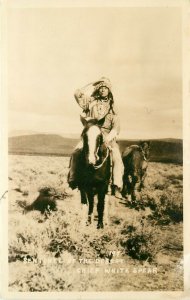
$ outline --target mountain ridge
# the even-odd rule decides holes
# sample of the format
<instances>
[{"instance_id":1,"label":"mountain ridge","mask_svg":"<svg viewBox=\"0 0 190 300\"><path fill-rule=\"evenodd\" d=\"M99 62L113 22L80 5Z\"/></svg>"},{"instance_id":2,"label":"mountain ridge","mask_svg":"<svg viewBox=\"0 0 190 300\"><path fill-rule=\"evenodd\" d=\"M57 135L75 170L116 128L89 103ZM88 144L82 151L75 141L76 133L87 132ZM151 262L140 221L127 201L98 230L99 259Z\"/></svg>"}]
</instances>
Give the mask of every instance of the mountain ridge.
<instances>
[{"instance_id":1,"label":"mountain ridge","mask_svg":"<svg viewBox=\"0 0 190 300\"><path fill-rule=\"evenodd\" d=\"M9 137L9 154L47 155L70 156L80 139L81 138L64 137L58 134L51 134L42 133L36 134ZM182 163L183 157L183 143L182 139L166 138L161 139L144 139L150 141L151 151L150 160L153 161L171 162ZM132 144L138 144L143 139L129 139L127 140L123 139L119 139L118 142L121 152L123 152L126 147Z\"/></svg>"}]
</instances>

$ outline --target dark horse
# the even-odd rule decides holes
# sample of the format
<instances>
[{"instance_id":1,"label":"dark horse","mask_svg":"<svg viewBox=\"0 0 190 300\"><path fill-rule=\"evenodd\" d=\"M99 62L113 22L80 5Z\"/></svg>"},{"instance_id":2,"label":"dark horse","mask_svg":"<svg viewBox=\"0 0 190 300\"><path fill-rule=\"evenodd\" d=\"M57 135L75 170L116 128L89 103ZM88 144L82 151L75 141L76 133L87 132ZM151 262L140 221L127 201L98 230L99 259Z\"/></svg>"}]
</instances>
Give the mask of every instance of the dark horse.
<instances>
[{"instance_id":1,"label":"dark horse","mask_svg":"<svg viewBox=\"0 0 190 300\"><path fill-rule=\"evenodd\" d=\"M87 120L81 116L81 120L84 126L84 129L81 136L83 143L83 147L81 151L79 165L78 167L79 173L77 184L81 194L81 204L89 204L88 213L88 224L90 224L92 220L92 216L94 205L94 196L97 195L98 199L97 209L98 213L98 223L97 228L103 228L103 218L104 212L105 196L107 192L110 179L110 151L107 147L103 140L103 136L101 131L101 127L104 121L104 118L98 121L94 119Z\"/></svg>"},{"instance_id":2,"label":"dark horse","mask_svg":"<svg viewBox=\"0 0 190 300\"><path fill-rule=\"evenodd\" d=\"M144 188L144 181L147 173L147 169L148 163L150 145L149 142L145 141L146 142L141 142L140 145L132 145L126 148L123 153L122 156L124 167L123 185L122 196L126 198L127 194L131 195L131 200L136 200L137 195L136 191L140 192L142 188L143 186Z\"/></svg>"}]
</instances>

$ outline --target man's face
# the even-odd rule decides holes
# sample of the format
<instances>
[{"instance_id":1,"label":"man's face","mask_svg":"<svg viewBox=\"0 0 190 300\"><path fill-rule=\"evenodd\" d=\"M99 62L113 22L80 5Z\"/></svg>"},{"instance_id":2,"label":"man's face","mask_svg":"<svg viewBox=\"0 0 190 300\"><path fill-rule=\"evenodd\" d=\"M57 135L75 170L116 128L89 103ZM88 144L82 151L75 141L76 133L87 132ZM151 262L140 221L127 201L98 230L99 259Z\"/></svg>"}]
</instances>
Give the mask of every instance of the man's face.
<instances>
[{"instance_id":1,"label":"man's face","mask_svg":"<svg viewBox=\"0 0 190 300\"><path fill-rule=\"evenodd\" d=\"M109 93L109 89L107 87L103 86L99 88L99 93L101 97L107 97Z\"/></svg>"}]
</instances>

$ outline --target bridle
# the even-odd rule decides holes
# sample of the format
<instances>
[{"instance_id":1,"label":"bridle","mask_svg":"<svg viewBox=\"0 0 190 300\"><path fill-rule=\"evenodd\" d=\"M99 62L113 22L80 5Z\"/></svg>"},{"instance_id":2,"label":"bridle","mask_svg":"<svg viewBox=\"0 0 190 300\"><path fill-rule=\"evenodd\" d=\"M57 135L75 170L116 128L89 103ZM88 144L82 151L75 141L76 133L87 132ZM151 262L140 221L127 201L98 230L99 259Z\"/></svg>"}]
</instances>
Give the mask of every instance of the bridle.
<instances>
[{"instance_id":1,"label":"bridle","mask_svg":"<svg viewBox=\"0 0 190 300\"><path fill-rule=\"evenodd\" d=\"M101 163L97 165L93 165L93 168L96 170L100 169L104 164L109 156L110 151L110 147L108 146L106 146L106 155ZM98 155L98 153L100 149L100 144L97 148L95 156L97 157ZM84 137L82 133L83 139Z\"/></svg>"},{"instance_id":2,"label":"bridle","mask_svg":"<svg viewBox=\"0 0 190 300\"><path fill-rule=\"evenodd\" d=\"M145 152L141 146L140 149L142 153L144 160L147 161L146 155Z\"/></svg>"},{"instance_id":3,"label":"bridle","mask_svg":"<svg viewBox=\"0 0 190 300\"><path fill-rule=\"evenodd\" d=\"M142 153L144 160L147 161L149 159L146 157L146 153L142 147L141 145L140 148L140 149Z\"/></svg>"},{"instance_id":4,"label":"bridle","mask_svg":"<svg viewBox=\"0 0 190 300\"><path fill-rule=\"evenodd\" d=\"M93 166L95 170L96 168L96 170L102 167L107 159L109 155L109 149L107 146L106 151L107 149L106 155L102 162L103 163L98 164L100 165L95 165Z\"/></svg>"}]
</instances>

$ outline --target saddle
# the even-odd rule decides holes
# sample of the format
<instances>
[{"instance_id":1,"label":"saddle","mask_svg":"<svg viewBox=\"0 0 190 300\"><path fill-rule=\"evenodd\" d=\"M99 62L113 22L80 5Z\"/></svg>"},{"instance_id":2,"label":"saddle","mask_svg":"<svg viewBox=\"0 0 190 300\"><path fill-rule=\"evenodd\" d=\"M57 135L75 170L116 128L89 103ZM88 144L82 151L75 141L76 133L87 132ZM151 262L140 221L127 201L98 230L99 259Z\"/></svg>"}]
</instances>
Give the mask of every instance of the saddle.
<instances>
[{"instance_id":1,"label":"saddle","mask_svg":"<svg viewBox=\"0 0 190 300\"><path fill-rule=\"evenodd\" d=\"M137 145L130 145L130 146L126 148L122 154L122 156L123 158L127 156L134 150L141 150L141 147Z\"/></svg>"}]
</instances>

